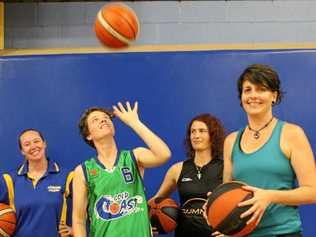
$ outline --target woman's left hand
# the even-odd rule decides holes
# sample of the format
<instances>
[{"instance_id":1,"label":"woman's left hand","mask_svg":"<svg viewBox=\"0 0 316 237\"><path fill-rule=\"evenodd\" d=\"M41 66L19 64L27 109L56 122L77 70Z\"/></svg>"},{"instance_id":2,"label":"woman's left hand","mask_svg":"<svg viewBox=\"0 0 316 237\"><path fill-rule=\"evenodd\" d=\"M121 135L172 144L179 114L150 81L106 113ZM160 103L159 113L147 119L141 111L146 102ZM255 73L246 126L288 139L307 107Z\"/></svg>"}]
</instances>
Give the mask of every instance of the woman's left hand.
<instances>
[{"instance_id":1,"label":"woman's left hand","mask_svg":"<svg viewBox=\"0 0 316 237\"><path fill-rule=\"evenodd\" d=\"M251 205L251 206L248 210L241 214L241 218L244 218L251 215L251 218L247 221L247 225L248 224L254 221L255 221L257 225L260 221L266 209L269 205L271 202L271 191L258 188L257 188L250 186L243 186L242 188L246 190L251 191L253 192L253 196L252 198L242 202L238 204L239 207Z\"/></svg>"},{"instance_id":2,"label":"woman's left hand","mask_svg":"<svg viewBox=\"0 0 316 237\"><path fill-rule=\"evenodd\" d=\"M59 233L61 237L66 237L73 236L73 234L72 227L69 226L64 224L60 224L59 227Z\"/></svg>"},{"instance_id":3,"label":"woman's left hand","mask_svg":"<svg viewBox=\"0 0 316 237\"><path fill-rule=\"evenodd\" d=\"M116 116L123 122L127 125L130 126L136 121L136 122L139 121L138 110L138 102L135 102L133 108L130 103L127 100L125 108L124 105L120 102L118 102L118 104L112 106L114 115Z\"/></svg>"}]
</instances>

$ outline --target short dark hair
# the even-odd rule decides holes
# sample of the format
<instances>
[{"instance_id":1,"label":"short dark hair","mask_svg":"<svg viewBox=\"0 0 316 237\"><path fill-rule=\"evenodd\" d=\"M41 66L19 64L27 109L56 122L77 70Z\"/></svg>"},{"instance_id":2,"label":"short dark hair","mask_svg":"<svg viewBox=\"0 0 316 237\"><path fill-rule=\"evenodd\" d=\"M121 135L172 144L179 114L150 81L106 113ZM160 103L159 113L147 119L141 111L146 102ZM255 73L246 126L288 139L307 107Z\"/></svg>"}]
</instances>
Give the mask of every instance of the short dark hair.
<instances>
[{"instance_id":1,"label":"short dark hair","mask_svg":"<svg viewBox=\"0 0 316 237\"><path fill-rule=\"evenodd\" d=\"M45 142L46 141L44 137L40 131L36 129L32 128L27 128L29 129L26 129L21 132L20 133L18 137L18 141L19 149L22 150L21 137L24 133L31 131L37 132L42 140L43 141Z\"/></svg>"},{"instance_id":2,"label":"short dark hair","mask_svg":"<svg viewBox=\"0 0 316 237\"><path fill-rule=\"evenodd\" d=\"M195 150L193 149L190 137L191 133L191 127L194 121L199 121L205 123L208 129L211 145L211 154L210 154L213 159L221 159L223 154L223 146L225 134L225 131L223 126L220 120L214 116L208 113L204 113L196 116L190 121L187 127L185 139L184 143L185 147L186 154L188 158L194 158L195 154Z\"/></svg>"},{"instance_id":3,"label":"short dark hair","mask_svg":"<svg viewBox=\"0 0 316 237\"><path fill-rule=\"evenodd\" d=\"M88 116L93 112L98 111L103 112L109 116L111 120L115 117L114 116L113 112L107 109L100 107L91 107L84 111L80 118L79 125L79 127L80 133L85 142L92 147L95 148L94 142L90 140L87 139L87 135L88 137L89 133L90 135L88 126L87 121Z\"/></svg>"},{"instance_id":4,"label":"short dark hair","mask_svg":"<svg viewBox=\"0 0 316 237\"><path fill-rule=\"evenodd\" d=\"M248 81L256 85L260 85L264 87L273 92L277 92L277 97L275 103L275 104L279 104L280 103L282 99L284 94L281 90L281 83L278 74L274 69L267 65L261 64L254 64L247 67L240 76L237 83L239 98L241 101L243 82Z\"/></svg>"}]
</instances>

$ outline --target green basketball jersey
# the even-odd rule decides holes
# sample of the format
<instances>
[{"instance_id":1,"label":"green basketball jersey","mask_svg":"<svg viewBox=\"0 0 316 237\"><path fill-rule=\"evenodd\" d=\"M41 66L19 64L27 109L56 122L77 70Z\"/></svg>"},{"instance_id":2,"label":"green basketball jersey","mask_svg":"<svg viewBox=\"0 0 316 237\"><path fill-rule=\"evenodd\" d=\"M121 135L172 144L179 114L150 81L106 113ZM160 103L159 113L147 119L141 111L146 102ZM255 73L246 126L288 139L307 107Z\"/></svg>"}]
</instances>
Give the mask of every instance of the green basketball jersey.
<instances>
[{"instance_id":1,"label":"green basketball jersey","mask_svg":"<svg viewBox=\"0 0 316 237\"><path fill-rule=\"evenodd\" d=\"M136 162L131 151L121 151L112 170L106 169L97 159L93 158L84 162L83 167L88 187L88 212L90 223L90 237L150 237L151 233L147 205L142 178L139 173Z\"/></svg>"}]
</instances>

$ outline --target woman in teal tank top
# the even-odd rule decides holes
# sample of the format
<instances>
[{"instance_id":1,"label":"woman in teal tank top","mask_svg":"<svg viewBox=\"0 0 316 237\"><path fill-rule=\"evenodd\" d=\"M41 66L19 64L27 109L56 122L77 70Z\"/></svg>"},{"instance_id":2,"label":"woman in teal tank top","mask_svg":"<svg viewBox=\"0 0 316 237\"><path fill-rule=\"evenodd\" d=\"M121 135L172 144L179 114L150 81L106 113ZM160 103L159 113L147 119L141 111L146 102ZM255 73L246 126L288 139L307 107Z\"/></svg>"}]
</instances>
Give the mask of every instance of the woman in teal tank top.
<instances>
[{"instance_id":1,"label":"woman in teal tank top","mask_svg":"<svg viewBox=\"0 0 316 237\"><path fill-rule=\"evenodd\" d=\"M280 81L277 73L269 66L258 64L248 66L238 80L238 89L241 105L247 115L248 123L244 128L230 134L226 139L224 145L224 168L223 179L225 183L234 180L245 182L248 186L244 188L254 192L254 197L239 204L240 206L253 205L241 217L251 216L248 222L256 221L258 226L250 236L259 237L273 237L277 236L296 237L301 236L301 223L297 205L316 203L316 173L314 157L310 144L302 128L297 125L281 121L274 116L272 110L273 106L280 103L283 94L280 88Z\"/></svg>"}]
</instances>

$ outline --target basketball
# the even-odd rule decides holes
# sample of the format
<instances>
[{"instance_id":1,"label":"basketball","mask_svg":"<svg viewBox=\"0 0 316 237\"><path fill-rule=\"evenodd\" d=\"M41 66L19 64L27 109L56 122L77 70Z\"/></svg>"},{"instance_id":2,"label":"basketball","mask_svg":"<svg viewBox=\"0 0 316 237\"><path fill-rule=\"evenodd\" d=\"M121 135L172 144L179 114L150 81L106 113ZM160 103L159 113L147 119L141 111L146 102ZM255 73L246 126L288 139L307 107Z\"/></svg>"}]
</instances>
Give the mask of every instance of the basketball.
<instances>
[{"instance_id":1,"label":"basketball","mask_svg":"<svg viewBox=\"0 0 316 237\"><path fill-rule=\"evenodd\" d=\"M137 16L134 11L125 4L117 3L112 3L106 5L100 9L96 17L95 24L95 32L97 37L102 44L108 47L113 48L120 48L128 46L137 38L139 31L139 21Z\"/></svg>"},{"instance_id":2,"label":"basketball","mask_svg":"<svg viewBox=\"0 0 316 237\"><path fill-rule=\"evenodd\" d=\"M16 218L15 211L9 206L5 204L1 203L0 204L0 237L6 237L10 236L14 233L16 225Z\"/></svg>"},{"instance_id":3,"label":"basketball","mask_svg":"<svg viewBox=\"0 0 316 237\"><path fill-rule=\"evenodd\" d=\"M152 227L155 227L159 233L160 234L165 234L171 232L176 228L177 224L177 220L179 212L178 206L176 202L172 199L170 198L163 198L160 197L153 199L148 202L149 208L149 214Z\"/></svg>"},{"instance_id":4,"label":"basketball","mask_svg":"<svg viewBox=\"0 0 316 237\"><path fill-rule=\"evenodd\" d=\"M255 221L247 225L247 221L249 220L251 216L248 216L244 218L240 218L240 215L247 210L251 206L237 207L238 203L249 199L253 197L253 193L241 188L246 184L238 182L230 182L218 186L212 193L208 199L207 208L207 215L208 221L210 225L214 230L233 237L242 237L247 235L253 231L256 226Z\"/></svg>"}]
</instances>

